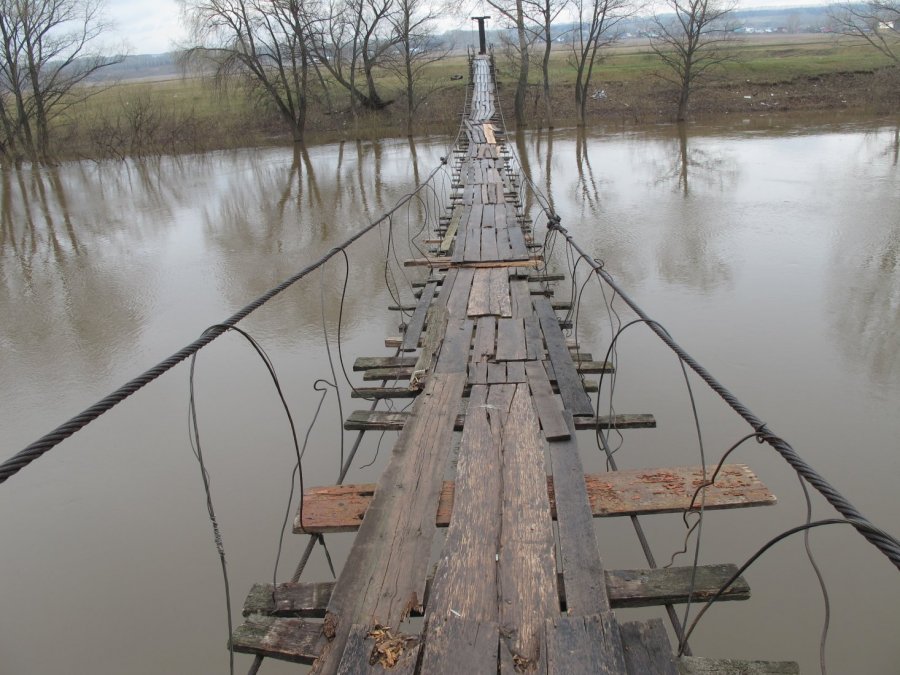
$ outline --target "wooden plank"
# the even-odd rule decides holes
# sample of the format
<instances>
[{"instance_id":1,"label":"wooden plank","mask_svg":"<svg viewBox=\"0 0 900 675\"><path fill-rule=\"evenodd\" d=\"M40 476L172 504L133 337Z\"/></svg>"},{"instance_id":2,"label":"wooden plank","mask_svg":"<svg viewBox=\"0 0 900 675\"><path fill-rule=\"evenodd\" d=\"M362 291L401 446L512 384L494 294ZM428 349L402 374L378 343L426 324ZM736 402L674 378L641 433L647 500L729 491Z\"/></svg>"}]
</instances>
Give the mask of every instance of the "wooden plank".
<instances>
[{"instance_id":1,"label":"wooden plank","mask_svg":"<svg viewBox=\"0 0 900 675\"><path fill-rule=\"evenodd\" d=\"M544 358L544 344L539 322L536 316L530 314L524 317L524 323L526 343L526 352L528 360L539 360Z\"/></svg>"},{"instance_id":2,"label":"wooden plank","mask_svg":"<svg viewBox=\"0 0 900 675\"><path fill-rule=\"evenodd\" d=\"M323 629L330 640L317 664L317 672L331 674L336 671L352 625L357 624L396 626L423 600L441 484L441 476L446 466L451 445L455 407L462 393L465 382L465 373L433 374L428 380L424 392L413 404L412 422L406 425L393 449L391 459L383 472L330 600ZM383 588L391 588L391 593L384 593Z\"/></svg>"},{"instance_id":3,"label":"wooden plank","mask_svg":"<svg viewBox=\"0 0 900 675\"><path fill-rule=\"evenodd\" d=\"M544 449L537 418L527 385L517 385L505 420L501 406L500 414L503 427L502 448L502 485L515 487L503 491L499 560L497 568L501 627L500 672L512 674L536 668L542 671L546 667L545 620L559 614L556 580L555 546L544 464Z\"/></svg>"},{"instance_id":4,"label":"wooden plank","mask_svg":"<svg viewBox=\"0 0 900 675\"><path fill-rule=\"evenodd\" d=\"M429 675L450 675L488 673L496 673L499 641L499 628L496 622L482 622L456 617L451 615L444 620L429 626L420 672Z\"/></svg>"},{"instance_id":5,"label":"wooden plank","mask_svg":"<svg viewBox=\"0 0 900 675\"><path fill-rule=\"evenodd\" d=\"M678 672L682 675L799 675L800 671L799 664L795 662L776 662L751 660L721 659L705 657L693 657L682 656L678 661Z\"/></svg>"},{"instance_id":6,"label":"wooden plank","mask_svg":"<svg viewBox=\"0 0 900 675\"><path fill-rule=\"evenodd\" d=\"M372 399L402 399L415 398L419 393L419 389L407 387L354 387L351 391L351 398Z\"/></svg>"},{"instance_id":7,"label":"wooden plank","mask_svg":"<svg viewBox=\"0 0 900 675\"><path fill-rule=\"evenodd\" d=\"M441 242L439 250L445 254L449 252L457 233L462 215L462 209L457 207L453 209L453 214L444 236Z\"/></svg>"},{"instance_id":8,"label":"wooden plank","mask_svg":"<svg viewBox=\"0 0 900 675\"><path fill-rule=\"evenodd\" d=\"M478 318L476 325L475 337L473 345L472 359L473 363L479 363L492 359L495 353L496 325L496 321L494 317L488 316Z\"/></svg>"},{"instance_id":9,"label":"wooden plank","mask_svg":"<svg viewBox=\"0 0 900 675\"><path fill-rule=\"evenodd\" d=\"M525 383L529 380L526 375L525 366L525 361L508 361L506 364L506 383Z\"/></svg>"},{"instance_id":10,"label":"wooden plank","mask_svg":"<svg viewBox=\"0 0 900 675\"><path fill-rule=\"evenodd\" d=\"M702 481L701 467L672 467L659 469L633 469L585 476L585 483L593 517L606 517L681 512L689 506L697 481ZM372 499L374 483L323 487L307 487L304 496L304 521L308 532L351 531L358 528ZM776 502L775 497L745 464L724 465L720 473L722 480L707 489L704 509L709 510L771 505ZM444 481L436 517L436 525L446 527L449 522L454 500L454 482ZM552 478L548 478L548 490L552 514L555 518L555 497ZM294 532L304 532L295 518Z\"/></svg>"},{"instance_id":11,"label":"wooden plank","mask_svg":"<svg viewBox=\"0 0 900 675\"><path fill-rule=\"evenodd\" d=\"M363 372L363 381L392 380L407 380L411 378L415 368L413 365L408 367L380 368L369 369Z\"/></svg>"},{"instance_id":12,"label":"wooden plank","mask_svg":"<svg viewBox=\"0 0 900 675\"><path fill-rule=\"evenodd\" d=\"M467 226L467 232L464 252L463 257L463 261L479 261L481 258L481 242L480 231L483 208L483 204L473 204L472 211Z\"/></svg>"},{"instance_id":13,"label":"wooden plank","mask_svg":"<svg viewBox=\"0 0 900 675\"><path fill-rule=\"evenodd\" d=\"M458 317L465 315L468 303L475 272L475 269L450 270L456 273L456 275L452 285L449 289L446 304L449 316ZM449 281L445 281L445 288Z\"/></svg>"},{"instance_id":14,"label":"wooden plank","mask_svg":"<svg viewBox=\"0 0 900 675\"><path fill-rule=\"evenodd\" d=\"M590 360L584 360L576 359L575 362L576 369L578 373L586 374L599 373L611 373L615 371L611 363L604 361L603 362Z\"/></svg>"},{"instance_id":15,"label":"wooden plank","mask_svg":"<svg viewBox=\"0 0 900 675\"><path fill-rule=\"evenodd\" d=\"M424 340L421 340L421 351L413 369L409 389L420 391L424 383L424 379L431 370L435 359L440 351L446 330L448 317L448 309L443 303L444 292L440 297L429 309L427 320L427 326Z\"/></svg>"},{"instance_id":16,"label":"wooden plank","mask_svg":"<svg viewBox=\"0 0 900 675\"><path fill-rule=\"evenodd\" d=\"M737 566L733 564L699 565L696 570L689 566L653 569L612 570L606 572L606 588L614 607L640 607L682 603L686 602L693 587L692 602L706 602L737 572ZM750 598L750 587L741 575L720 598L722 600L745 600Z\"/></svg>"},{"instance_id":17,"label":"wooden plank","mask_svg":"<svg viewBox=\"0 0 900 675\"><path fill-rule=\"evenodd\" d=\"M420 337L424 327L428 309L432 301L437 284L433 282L426 285L421 298L414 312L404 333L404 339L400 349L403 351L416 351Z\"/></svg>"},{"instance_id":18,"label":"wooden plank","mask_svg":"<svg viewBox=\"0 0 900 675\"><path fill-rule=\"evenodd\" d=\"M612 611L607 611L600 614L585 616L565 616L546 620L547 668L548 675L569 675L577 673L589 673L593 675L626 675L625 659L617 622Z\"/></svg>"},{"instance_id":19,"label":"wooden plank","mask_svg":"<svg viewBox=\"0 0 900 675\"><path fill-rule=\"evenodd\" d=\"M465 205L463 206L457 205L453 208L460 211L460 218L455 241L453 245L453 253L451 257L452 261L457 262L464 260L466 241L468 234L468 222L472 215L472 209L471 205Z\"/></svg>"},{"instance_id":20,"label":"wooden plank","mask_svg":"<svg viewBox=\"0 0 900 675\"><path fill-rule=\"evenodd\" d=\"M501 361L523 361L527 358L524 324L522 319L500 318L497 324L497 337L496 360Z\"/></svg>"},{"instance_id":21,"label":"wooden plank","mask_svg":"<svg viewBox=\"0 0 900 675\"><path fill-rule=\"evenodd\" d=\"M419 637L405 635L391 628L364 624L354 624L351 629L343 655L337 671L338 675L412 675L415 671L421 645Z\"/></svg>"},{"instance_id":22,"label":"wooden plank","mask_svg":"<svg viewBox=\"0 0 900 675\"><path fill-rule=\"evenodd\" d=\"M604 574L607 595L612 608L633 608L685 603L693 586L692 602L705 602L738 570L735 564L698 565L692 585L693 568L688 566L651 569L626 569L606 570ZM244 603L242 615L261 614L269 616L304 618L324 618L335 581L321 582L287 582L278 585L274 593L271 583L254 583ZM750 596L750 588L743 577L739 577L720 597L719 601L747 600ZM560 608L569 613L568 598L564 575L560 572L557 576ZM434 606L430 599L433 580L426 581L424 606L433 611ZM491 530L485 529L468 533L470 539ZM578 603L586 603L586 599L577 600L573 597L573 611L577 612ZM418 608L414 608L410 615L419 616ZM465 597L453 593L451 597Z\"/></svg>"},{"instance_id":23,"label":"wooden plank","mask_svg":"<svg viewBox=\"0 0 900 675\"><path fill-rule=\"evenodd\" d=\"M505 261L512 260L513 258L508 229L504 226L498 223L496 230L496 234L498 254L498 258ZM500 212L498 208L498 213Z\"/></svg>"},{"instance_id":24,"label":"wooden plank","mask_svg":"<svg viewBox=\"0 0 900 675\"><path fill-rule=\"evenodd\" d=\"M265 656L298 663L311 664L319 656L327 641L323 635L321 623L315 623L297 618L282 618L253 615L246 619L244 623L236 628L232 636L232 644L235 652Z\"/></svg>"},{"instance_id":25,"label":"wooden plank","mask_svg":"<svg viewBox=\"0 0 900 675\"><path fill-rule=\"evenodd\" d=\"M496 671L498 634L497 576L486 572L495 568L500 535L502 482L500 472L502 427L500 418L492 409L508 407L515 389L507 384L496 387L473 387L470 403L470 418L461 437L457 467L457 488L460 492L459 508L452 516L444 546L430 591L427 617L426 640L422 672L448 672L452 663L455 672L486 672L483 665L491 663ZM476 668L459 669L456 656L475 660ZM482 625L494 627L492 633L479 639L476 632ZM476 652L465 657L461 655L473 647Z\"/></svg>"},{"instance_id":26,"label":"wooden plank","mask_svg":"<svg viewBox=\"0 0 900 675\"><path fill-rule=\"evenodd\" d=\"M531 298L526 281L516 278L509 280L512 316L516 318L525 318L534 316Z\"/></svg>"},{"instance_id":27,"label":"wooden plank","mask_svg":"<svg viewBox=\"0 0 900 675\"><path fill-rule=\"evenodd\" d=\"M528 361L523 364L544 435L547 440L562 440L570 438L571 432L554 395L546 372L540 362ZM583 475L583 471L577 475Z\"/></svg>"},{"instance_id":28,"label":"wooden plank","mask_svg":"<svg viewBox=\"0 0 900 675\"><path fill-rule=\"evenodd\" d=\"M544 339L559 387L565 409L575 417L591 415L593 411L593 405L585 391L571 358L557 318L545 297L534 297L532 301L541 326Z\"/></svg>"},{"instance_id":29,"label":"wooden plank","mask_svg":"<svg viewBox=\"0 0 900 675\"><path fill-rule=\"evenodd\" d=\"M487 365L487 380L488 384L502 384L506 383L506 363L490 362ZM457 428L462 428L461 426Z\"/></svg>"},{"instance_id":30,"label":"wooden plank","mask_svg":"<svg viewBox=\"0 0 900 675\"><path fill-rule=\"evenodd\" d=\"M387 368L408 367L416 365L416 357L404 356L383 356L379 357L360 357L356 359L353 365L353 371L362 371L379 368Z\"/></svg>"},{"instance_id":31,"label":"wooden plank","mask_svg":"<svg viewBox=\"0 0 900 675\"><path fill-rule=\"evenodd\" d=\"M502 268L489 269L490 275L490 289L489 293L491 313L501 317L507 318L512 316L509 279L507 270Z\"/></svg>"},{"instance_id":32,"label":"wooden plank","mask_svg":"<svg viewBox=\"0 0 900 675\"><path fill-rule=\"evenodd\" d=\"M492 270L488 269L475 269L467 310L468 317L476 317L492 315L490 294L491 290L490 286Z\"/></svg>"},{"instance_id":33,"label":"wooden plank","mask_svg":"<svg viewBox=\"0 0 900 675\"><path fill-rule=\"evenodd\" d=\"M475 322L468 319L456 319L450 318L447 323L446 331L437 360L434 367L434 373L460 373L464 375L467 373L467 365Z\"/></svg>"},{"instance_id":34,"label":"wooden plank","mask_svg":"<svg viewBox=\"0 0 900 675\"><path fill-rule=\"evenodd\" d=\"M511 250L513 259L519 259L528 258L529 254L525 242L523 233L520 227L509 227L508 230Z\"/></svg>"},{"instance_id":35,"label":"wooden plank","mask_svg":"<svg viewBox=\"0 0 900 675\"><path fill-rule=\"evenodd\" d=\"M622 640L627 671L629 675L678 675L675 660L669 640L661 619L655 618L648 621L639 621L627 622L620 625L620 631Z\"/></svg>"},{"instance_id":36,"label":"wooden plank","mask_svg":"<svg viewBox=\"0 0 900 675\"><path fill-rule=\"evenodd\" d=\"M569 590L567 597L567 611L569 615L584 616L601 614L611 608L606 589L604 569L591 523L593 515L574 429L574 422L570 414L565 413L564 421L570 433L568 438L549 443L549 455L552 469L554 490L553 497L558 525L560 564L565 585Z\"/></svg>"},{"instance_id":37,"label":"wooden plank","mask_svg":"<svg viewBox=\"0 0 900 675\"><path fill-rule=\"evenodd\" d=\"M360 410L353 411L343 427L348 430L401 430L410 414L409 412L401 411ZM622 429L651 428L655 427L655 419L650 414L618 414L613 416L583 417L575 419L575 427L580 430L603 429ZM506 362L488 363L489 384L506 383ZM462 430L466 415L461 414L456 417L455 430ZM398 374L400 369L395 369L393 379L402 379L402 374ZM412 369L406 369L407 377L411 376ZM370 373L378 371L366 371Z\"/></svg>"}]
</instances>

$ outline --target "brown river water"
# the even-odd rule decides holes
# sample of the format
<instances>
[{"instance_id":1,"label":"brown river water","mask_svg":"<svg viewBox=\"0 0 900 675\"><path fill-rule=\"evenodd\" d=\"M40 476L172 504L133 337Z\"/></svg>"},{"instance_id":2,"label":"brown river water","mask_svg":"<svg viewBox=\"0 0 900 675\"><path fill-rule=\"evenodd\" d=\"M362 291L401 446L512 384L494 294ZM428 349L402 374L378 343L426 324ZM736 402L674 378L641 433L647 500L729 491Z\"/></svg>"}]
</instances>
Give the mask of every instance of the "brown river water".
<instances>
[{"instance_id":1,"label":"brown river water","mask_svg":"<svg viewBox=\"0 0 900 675\"><path fill-rule=\"evenodd\" d=\"M878 525L900 535L900 141L895 121L761 120L688 129L686 136L667 126L628 131L531 133L512 140L522 162L574 235L675 338ZM47 169L3 169L0 178L0 455L8 457L307 264L382 213L436 165L452 138L321 145L302 154L278 147L119 163L74 162ZM0 486L0 673L222 673L228 670L224 589L198 469L188 437L188 365L182 364ZM261 360L240 337L231 333L202 351L196 363L195 392L201 439L228 562L235 622L250 584L272 579L282 520L298 499L288 502L294 454L288 424ZM818 672L823 599L799 535L776 545L747 572L752 599L718 605L703 619L691 643L695 654L724 657L799 660L804 673ZM810 542L830 592L831 614L826 653L829 673L900 674L900 578L895 568L849 526L815 529ZM340 256L241 323L271 355L302 438L320 400L313 381L331 377L321 324L324 311L333 356L344 271ZM636 325L619 338L616 411L654 413L657 429L628 431L616 458L621 468L699 464L698 442L678 360L647 330ZM348 366L357 355L387 355L382 338L399 333L383 262L393 233L398 258L409 257L402 240L419 228L426 204L417 202L352 247L340 345ZM701 563L743 562L774 535L806 520L803 494L793 471L767 446L750 442L729 459L749 464L780 499L775 507L707 513L702 532ZM303 456L306 485L335 481L341 450L337 408L330 393ZM749 429L693 378L707 461L713 462ZM596 282L585 290L577 331L582 348L602 360L610 341L609 319ZM596 520L599 543L608 568L644 566L627 520ZM394 435L367 435L347 482L373 481L384 466ZM660 564L682 547L685 529L678 514L643 519ZM306 541L288 532L276 578L288 579ZM353 536L339 533L325 539L336 565L344 560ZM317 548L303 579L330 579L326 556ZM604 464L589 436L582 437L587 470L602 471ZM406 303L413 297L397 264L391 268ZM835 512L816 495L813 518L831 518ZM296 672L298 667L267 661L261 672ZM369 406L344 394L344 413ZM250 657L237 656L236 672L246 672ZM629 610L623 616L660 615L656 610ZM561 242L554 258L564 267ZM617 302L623 321L633 317Z\"/></svg>"}]
</instances>

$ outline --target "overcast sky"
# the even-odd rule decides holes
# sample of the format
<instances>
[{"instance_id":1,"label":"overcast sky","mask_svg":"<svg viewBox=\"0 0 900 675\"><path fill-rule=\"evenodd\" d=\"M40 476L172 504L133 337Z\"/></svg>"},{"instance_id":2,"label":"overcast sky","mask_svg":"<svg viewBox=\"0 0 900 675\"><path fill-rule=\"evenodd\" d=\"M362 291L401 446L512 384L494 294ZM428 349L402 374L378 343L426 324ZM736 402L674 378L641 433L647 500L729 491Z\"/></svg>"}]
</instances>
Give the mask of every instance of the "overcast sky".
<instances>
[{"instance_id":1,"label":"overcast sky","mask_svg":"<svg viewBox=\"0 0 900 675\"><path fill-rule=\"evenodd\" d=\"M149 54L169 51L184 43L187 37L181 23L179 4L174 0L106 0L106 13L108 18L114 22L116 28L106 38L108 48L103 51L120 51L123 46L129 54ZM739 0L739 4L742 9L761 7L780 7L824 4L825 0ZM453 28L452 23L446 28ZM490 15L489 11L481 12Z\"/></svg>"}]
</instances>

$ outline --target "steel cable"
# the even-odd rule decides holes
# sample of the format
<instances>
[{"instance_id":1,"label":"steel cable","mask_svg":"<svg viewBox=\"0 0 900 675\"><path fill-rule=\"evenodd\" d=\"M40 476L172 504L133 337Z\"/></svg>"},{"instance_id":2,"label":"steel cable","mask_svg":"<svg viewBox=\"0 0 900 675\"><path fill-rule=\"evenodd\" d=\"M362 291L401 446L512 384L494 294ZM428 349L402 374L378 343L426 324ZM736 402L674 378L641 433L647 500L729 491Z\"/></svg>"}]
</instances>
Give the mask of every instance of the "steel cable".
<instances>
[{"instance_id":1,"label":"steel cable","mask_svg":"<svg viewBox=\"0 0 900 675\"><path fill-rule=\"evenodd\" d=\"M770 431L763 420L758 417L687 352L637 305L624 291L607 271L581 248L568 231L560 225L559 216L553 215L548 224L548 229L559 232L569 243L640 318L647 322L648 327L694 371L715 392L771 446L785 459L791 467L811 485L872 544L900 570L900 541L876 527L848 500L797 453L790 444Z\"/></svg>"},{"instance_id":2,"label":"steel cable","mask_svg":"<svg viewBox=\"0 0 900 675\"><path fill-rule=\"evenodd\" d=\"M339 245L330 250L316 261L305 267L202 335L196 340L173 354L150 369L121 386L105 397L0 464L0 480L1 484L66 439L181 362L199 351L254 311L303 278L382 223L416 195L447 163L446 157L442 157L441 162L413 192L403 198L391 209Z\"/></svg>"}]
</instances>

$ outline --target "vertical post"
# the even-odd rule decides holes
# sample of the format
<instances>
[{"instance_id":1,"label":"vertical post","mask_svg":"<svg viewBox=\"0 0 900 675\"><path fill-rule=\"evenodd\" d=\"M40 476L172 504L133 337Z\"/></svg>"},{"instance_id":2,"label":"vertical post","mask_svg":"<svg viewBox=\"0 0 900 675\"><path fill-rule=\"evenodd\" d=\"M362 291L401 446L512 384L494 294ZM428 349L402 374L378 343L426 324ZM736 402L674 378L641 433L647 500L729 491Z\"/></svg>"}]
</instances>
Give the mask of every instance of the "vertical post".
<instances>
[{"instance_id":1,"label":"vertical post","mask_svg":"<svg viewBox=\"0 0 900 675\"><path fill-rule=\"evenodd\" d=\"M474 20L478 21L479 39L479 54L483 55L486 54L486 42L485 21L491 17L486 16L480 16L476 17L470 17Z\"/></svg>"}]
</instances>

